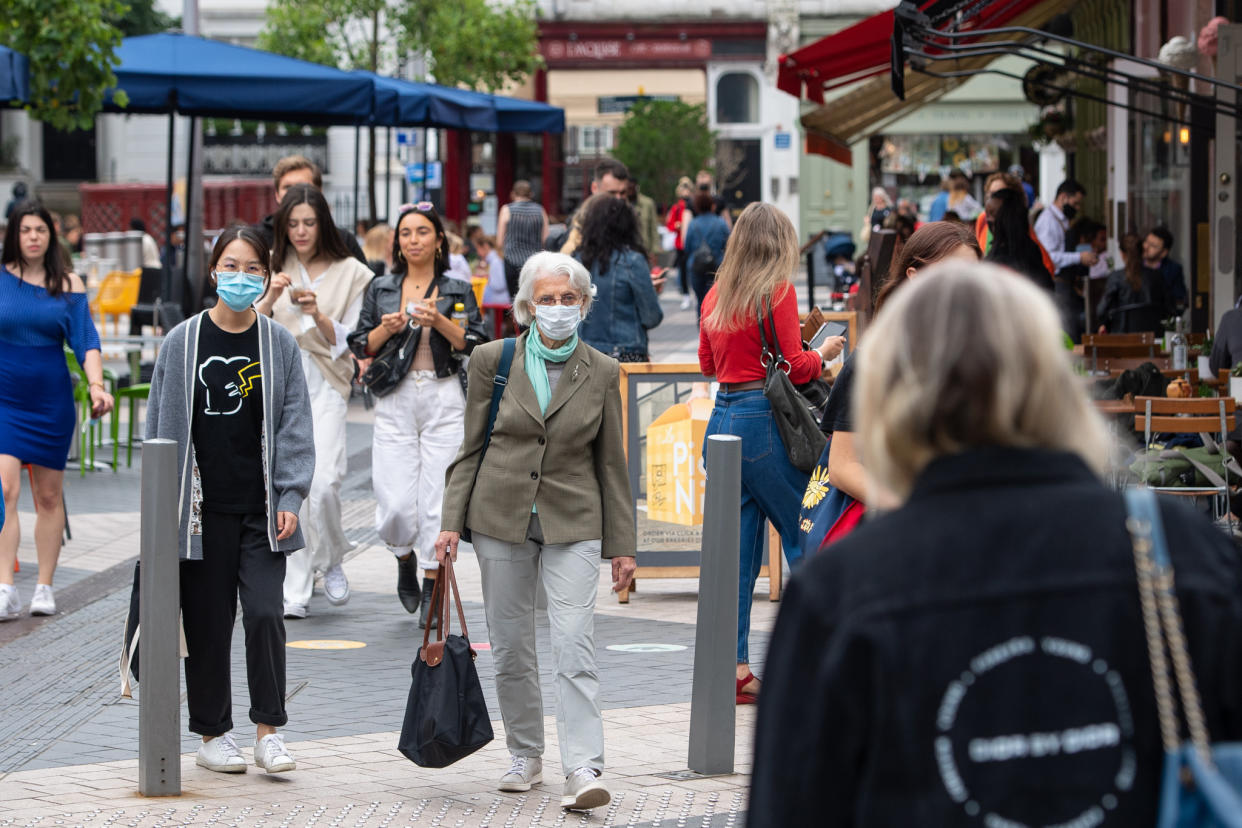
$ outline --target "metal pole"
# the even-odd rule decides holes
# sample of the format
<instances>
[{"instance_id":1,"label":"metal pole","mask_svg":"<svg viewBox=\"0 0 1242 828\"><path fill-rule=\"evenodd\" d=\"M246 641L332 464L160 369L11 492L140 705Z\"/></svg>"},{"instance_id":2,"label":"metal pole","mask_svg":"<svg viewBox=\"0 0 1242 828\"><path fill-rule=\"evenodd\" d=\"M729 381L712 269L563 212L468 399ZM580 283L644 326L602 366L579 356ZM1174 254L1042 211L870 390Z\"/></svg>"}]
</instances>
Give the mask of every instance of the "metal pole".
<instances>
[{"instance_id":1,"label":"metal pole","mask_svg":"<svg viewBox=\"0 0 1242 828\"><path fill-rule=\"evenodd\" d=\"M169 265L163 271L160 297L173 302L175 278L173 274L176 256L172 238L175 165L174 161L175 145L176 91L170 93L170 107L168 123L168 145L165 243L169 251L168 260Z\"/></svg>"},{"instance_id":2,"label":"metal pole","mask_svg":"<svg viewBox=\"0 0 1242 828\"><path fill-rule=\"evenodd\" d=\"M705 499L691 710L688 761L689 768L702 774L728 774L734 772L736 635L738 619L739 559L741 472L741 438L733 435L712 435L707 440L707 485Z\"/></svg>"},{"instance_id":3,"label":"metal pole","mask_svg":"<svg viewBox=\"0 0 1242 828\"><path fill-rule=\"evenodd\" d=\"M423 177L419 189L420 195L418 200L431 200L430 195L428 161L429 129L425 127L423 130L422 155L422 163Z\"/></svg>"},{"instance_id":4,"label":"metal pole","mask_svg":"<svg viewBox=\"0 0 1242 828\"><path fill-rule=\"evenodd\" d=\"M1238 215L1237 200L1239 191L1237 179L1238 165L1236 137L1238 126L1237 119L1218 110L1215 122L1215 167L1212 186L1215 196L1213 200L1213 237L1214 247L1210 326L1217 330L1222 316L1233 307L1236 296L1236 276L1238 252ZM1242 25L1223 25L1218 28L1217 78L1232 84L1237 82L1242 61ZM1215 89L1216 100L1227 106L1237 103L1237 92L1219 85Z\"/></svg>"},{"instance_id":5,"label":"metal pole","mask_svg":"<svg viewBox=\"0 0 1242 828\"><path fill-rule=\"evenodd\" d=\"M203 225L201 189L202 181L198 152L201 147L201 126L198 118L193 116L189 120L190 137L187 164L185 217L186 244L185 275L192 294L192 314L201 307L203 292Z\"/></svg>"},{"instance_id":6,"label":"metal pole","mask_svg":"<svg viewBox=\"0 0 1242 828\"><path fill-rule=\"evenodd\" d=\"M385 201L383 215L386 221L387 221L391 211L391 168L392 146L392 127L388 126L386 134L385 157Z\"/></svg>"},{"instance_id":7,"label":"metal pole","mask_svg":"<svg viewBox=\"0 0 1242 828\"><path fill-rule=\"evenodd\" d=\"M144 440L142 451L141 497L139 662L141 666L141 688L139 696L139 793L144 796L177 796L181 794L180 757L179 565L177 536L178 516L177 442L166 439Z\"/></svg>"},{"instance_id":8,"label":"metal pole","mask_svg":"<svg viewBox=\"0 0 1242 828\"><path fill-rule=\"evenodd\" d=\"M353 226L350 228L351 232L355 232L359 218L359 208L358 204L360 196L360 152L361 130L360 125L356 125L355 130L354 175L353 204Z\"/></svg>"}]
</instances>

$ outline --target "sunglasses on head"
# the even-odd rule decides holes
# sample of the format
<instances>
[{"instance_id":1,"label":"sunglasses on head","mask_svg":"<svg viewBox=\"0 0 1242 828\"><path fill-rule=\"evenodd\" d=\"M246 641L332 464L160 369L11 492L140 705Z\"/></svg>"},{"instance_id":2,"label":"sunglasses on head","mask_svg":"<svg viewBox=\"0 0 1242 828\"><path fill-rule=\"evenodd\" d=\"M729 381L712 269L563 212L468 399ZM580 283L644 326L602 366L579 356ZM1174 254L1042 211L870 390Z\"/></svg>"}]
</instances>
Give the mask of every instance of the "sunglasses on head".
<instances>
[{"instance_id":1,"label":"sunglasses on head","mask_svg":"<svg viewBox=\"0 0 1242 828\"><path fill-rule=\"evenodd\" d=\"M416 203L407 203L400 206L399 211L402 215L411 211L426 212L430 212L435 210L434 204L428 201L421 201Z\"/></svg>"}]
</instances>

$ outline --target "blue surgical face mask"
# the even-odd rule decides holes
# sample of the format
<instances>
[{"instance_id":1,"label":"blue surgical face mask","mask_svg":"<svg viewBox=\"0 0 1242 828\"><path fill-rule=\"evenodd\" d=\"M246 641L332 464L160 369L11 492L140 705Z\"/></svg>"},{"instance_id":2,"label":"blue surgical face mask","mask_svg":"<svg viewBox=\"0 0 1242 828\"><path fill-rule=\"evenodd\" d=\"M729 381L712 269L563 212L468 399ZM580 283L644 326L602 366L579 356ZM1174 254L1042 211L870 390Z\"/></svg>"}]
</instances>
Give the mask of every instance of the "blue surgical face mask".
<instances>
[{"instance_id":1,"label":"blue surgical face mask","mask_svg":"<svg viewBox=\"0 0 1242 828\"><path fill-rule=\"evenodd\" d=\"M265 289L263 277L240 272L214 272L218 297L231 309L237 312L241 312L252 306L255 301L263 295Z\"/></svg>"},{"instance_id":2,"label":"blue surgical face mask","mask_svg":"<svg viewBox=\"0 0 1242 828\"><path fill-rule=\"evenodd\" d=\"M569 306L561 305L535 306L535 312L538 329L545 335L555 341L565 340L572 336L577 329L581 320L581 305L575 305Z\"/></svg>"}]
</instances>

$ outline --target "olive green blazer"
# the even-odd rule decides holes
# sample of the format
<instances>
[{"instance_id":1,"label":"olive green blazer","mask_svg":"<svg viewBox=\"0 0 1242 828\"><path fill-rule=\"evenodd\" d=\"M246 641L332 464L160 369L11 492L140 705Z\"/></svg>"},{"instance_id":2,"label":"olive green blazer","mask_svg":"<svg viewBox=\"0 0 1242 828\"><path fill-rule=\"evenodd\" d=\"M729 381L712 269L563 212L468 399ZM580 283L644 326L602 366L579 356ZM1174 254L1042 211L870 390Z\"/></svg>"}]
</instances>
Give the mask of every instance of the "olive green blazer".
<instances>
[{"instance_id":1,"label":"olive green blazer","mask_svg":"<svg viewBox=\"0 0 1242 828\"><path fill-rule=\"evenodd\" d=\"M447 470L441 530L460 532L465 528L514 544L525 542L532 508L536 506L545 543L555 544L602 539L602 557L633 556L636 544L634 514L623 444L618 362L580 341L566 366L543 415L525 369L525 341L527 333L518 338L512 368L483 463L478 467L493 387L503 343L497 340L477 347L471 355L465 417L465 437L459 453Z\"/></svg>"}]
</instances>

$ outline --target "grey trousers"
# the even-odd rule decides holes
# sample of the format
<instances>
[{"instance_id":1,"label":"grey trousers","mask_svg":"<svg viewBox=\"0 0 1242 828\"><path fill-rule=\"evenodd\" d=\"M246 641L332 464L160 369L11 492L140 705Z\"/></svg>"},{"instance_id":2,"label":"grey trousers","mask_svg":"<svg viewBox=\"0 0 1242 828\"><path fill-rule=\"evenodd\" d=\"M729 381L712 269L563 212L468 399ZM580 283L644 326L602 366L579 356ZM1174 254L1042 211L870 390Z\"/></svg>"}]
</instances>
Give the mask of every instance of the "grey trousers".
<instances>
[{"instance_id":1,"label":"grey trousers","mask_svg":"<svg viewBox=\"0 0 1242 828\"><path fill-rule=\"evenodd\" d=\"M481 572L485 612L495 668L495 681L510 754L536 758L544 753L543 705L536 649L536 593L540 577L545 587L555 676L557 729L563 773L568 774L580 767L603 770L604 751L594 639L594 615L601 557L601 540L589 540L568 544L544 544L538 520L533 514L526 542L516 545L475 532L472 538Z\"/></svg>"}]
</instances>

